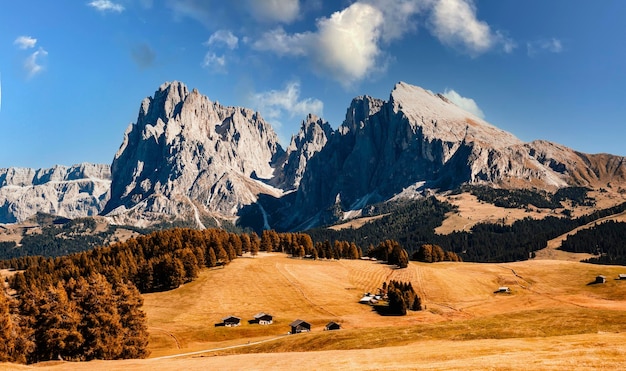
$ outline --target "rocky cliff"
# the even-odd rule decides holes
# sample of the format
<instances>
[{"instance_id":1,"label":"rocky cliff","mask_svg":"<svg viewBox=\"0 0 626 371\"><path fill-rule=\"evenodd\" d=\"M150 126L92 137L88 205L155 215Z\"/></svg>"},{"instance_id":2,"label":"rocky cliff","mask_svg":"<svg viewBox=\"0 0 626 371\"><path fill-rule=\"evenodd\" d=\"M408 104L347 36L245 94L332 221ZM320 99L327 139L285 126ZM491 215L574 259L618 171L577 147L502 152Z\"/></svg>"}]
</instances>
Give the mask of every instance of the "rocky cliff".
<instances>
[{"instance_id":1,"label":"rocky cliff","mask_svg":"<svg viewBox=\"0 0 626 371\"><path fill-rule=\"evenodd\" d=\"M21 222L25 220L39 212L54 214L70 218L95 215L101 212L109 198L110 176L110 166L85 163L69 167L65 166L57 166L47 169L15 168L0 169L0 223L10 223Z\"/></svg>"},{"instance_id":2,"label":"rocky cliff","mask_svg":"<svg viewBox=\"0 0 626 371\"><path fill-rule=\"evenodd\" d=\"M333 131L329 123L313 114L309 114L302 122L299 132L291 138L290 143L283 156L279 158L275 166L276 168L275 176L270 182L280 188L287 191L294 190L298 188L303 175L309 160L320 151L323 149Z\"/></svg>"},{"instance_id":3,"label":"rocky cliff","mask_svg":"<svg viewBox=\"0 0 626 371\"><path fill-rule=\"evenodd\" d=\"M289 223L300 228L333 222L346 211L357 210L369 204L394 198L411 197L427 190L445 191L466 183L481 183L499 187L554 189L571 185L598 186L612 181L625 182L626 165L622 157L606 155L585 155L556 144L540 141L525 144L514 136L461 109L442 96L433 94L421 88L400 82L395 86L387 102L369 97L359 97L353 100L343 124L331 136L326 146L310 160L302 178L295 203L295 209L310 211L294 217Z\"/></svg>"},{"instance_id":4,"label":"rocky cliff","mask_svg":"<svg viewBox=\"0 0 626 371\"><path fill-rule=\"evenodd\" d=\"M201 215L235 216L241 207L255 202L259 193L280 195L280 191L259 180L272 178L274 171L272 164L275 158L284 155L275 132L258 114L245 108L227 107L211 101L196 90L189 92L186 86L179 82L165 83L151 96L142 101L136 123L130 125L124 135L124 140L112 163L112 175L111 198L104 211L105 215L121 217L131 215L142 218L155 214L163 214L186 217L193 216L201 227Z\"/></svg>"},{"instance_id":5,"label":"rocky cliff","mask_svg":"<svg viewBox=\"0 0 626 371\"><path fill-rule=\"evenodd\" d=\"M626 162L623 157L601 154L584 154L560 145L544 141L524 143L512 135L459 108L442 96L402 82L396 84L387 101L363 95L354 99L347 110L344 122L334 132L326 121L313 115L307 116L286 150L282 149L272 128L258 113L244 108L223 106L178 82L164 83L154 94L142 100L136 123L129 125L111 167L87 164L42 170L22 169L0 169L0 222L22 221L39 210L69 217L103 214L116 223L143 225L167 219L192 219L199 228L209 219L237 219L257 228L300 229L334 222L347 215L358 215L359 210L373 203L453 189L464 183L478 183L497 187L554 189L571 185L595 188L626 185Z\"/></svg>"}]
</instances>

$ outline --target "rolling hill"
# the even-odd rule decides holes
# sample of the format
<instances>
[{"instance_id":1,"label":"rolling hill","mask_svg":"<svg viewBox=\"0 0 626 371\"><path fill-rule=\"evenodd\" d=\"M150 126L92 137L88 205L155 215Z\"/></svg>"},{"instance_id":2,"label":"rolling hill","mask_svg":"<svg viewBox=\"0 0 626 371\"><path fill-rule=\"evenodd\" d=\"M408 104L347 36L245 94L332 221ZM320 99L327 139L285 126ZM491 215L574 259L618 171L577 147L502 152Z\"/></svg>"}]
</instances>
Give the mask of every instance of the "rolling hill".
<instances>
[{"instance_id":1,"label":"rolling hill","mask_svg":"<svg viewBox=\"0 0 626 371\"><path fill-rule=\"evenodd\" d=\"M148 317L151 359L79 363L55 362L33 366L5 366L12 369L150 369L200 368L241 369L289 368L305 362L313 369L340 369L344 368L391 369L423 367L429 369L512 369L531 362L534 369L559 369L583 365L589 368L618 368L623 366L626 334L626 281L615 280L626 268L617 266L599 266L567 261L539 260L502 264L446 263L427 264L411 262L408 268L400 270L372 261L317 261L290 258L283 254L261 253L257 258L246 257L235 260L224 269L204 269L197 280L172 291L144 295L144 308ZM368 306L357 303L363 292L371 292L389 279L412 282L427 309L403 317L379 316ZM313 324L311 333L287 336L288 324L297 318L303 319ZM273 314L274 324L266 326L248 324L247 320L260 311ZM242 326L232 328L213 326L229 314L243 318ZM322 331L328 321L337 321L343 325L340 331ZM590 284L599 273L608 277L606 284ZM494 294L498 286L509 286L511 294Z\"/></svg>"}]
</instances>

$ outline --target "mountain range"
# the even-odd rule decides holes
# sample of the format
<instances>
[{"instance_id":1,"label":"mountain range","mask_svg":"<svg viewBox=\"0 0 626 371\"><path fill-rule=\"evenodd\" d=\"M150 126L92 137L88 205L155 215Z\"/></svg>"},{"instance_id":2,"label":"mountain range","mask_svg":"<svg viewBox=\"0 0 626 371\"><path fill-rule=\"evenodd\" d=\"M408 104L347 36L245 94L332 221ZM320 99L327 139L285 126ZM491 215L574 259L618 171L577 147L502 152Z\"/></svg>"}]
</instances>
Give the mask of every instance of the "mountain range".
<instances>
[{"instance_id":1,"label":"mountain range","mask_svg":"<svg viewBox=\"0 0 626 371\"><path fill-rule=\"evenodd\" d=\"M321 118L309 114L284 150L273 128L258 113L246 108L224 106L177 81L161 85L155 93L141 102L137 119L125 131L123 141L110 166L87 164L38 170L22 168L0 169L0 223L22 222L39 211L71 218L104 214L112 223L144 226L164 220L186 219L202 229L208 223L232 222L258 229L298 230L334 223L345 218L358 216L363 208L376 203L449 191L465 184L481 184L501 188L533 188L552 190L569 186L596 188L626 185L626 162L624 157L605 154L585 154L555 143L540 140L527 143L460 108L443 96L403 82L396 83L387 100L364 96L353 98L341 125L335 130Z\"/></svg>"}]
</instances>

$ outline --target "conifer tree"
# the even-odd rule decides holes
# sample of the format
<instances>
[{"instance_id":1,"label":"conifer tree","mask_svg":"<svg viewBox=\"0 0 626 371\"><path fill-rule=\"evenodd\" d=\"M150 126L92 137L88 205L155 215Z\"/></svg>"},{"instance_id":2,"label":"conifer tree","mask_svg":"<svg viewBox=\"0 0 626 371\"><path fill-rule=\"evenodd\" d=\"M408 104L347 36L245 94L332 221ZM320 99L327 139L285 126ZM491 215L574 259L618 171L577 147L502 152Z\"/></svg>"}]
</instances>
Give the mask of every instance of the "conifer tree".
<instances>
[{"instance_id":1,"label":"conifer tree","mask_svg":"<svg viewBox=\"0 0 626 371\"><path fill-rule=\"evenodd\" d=\"M11 355L13 354L15 345L13 336L14 326L12 322L10 310L9 299L5 295L4 290L0 290L0 362L4 362L11 361Z\"/></svg>"},{"instance_id":2,"label":"conifer tree","mask_svg":"<svg viewBox=\"0 0 626 371\"><path fill-rule=\"evenodd\" d=\"M242 240L241 239L238 235L234 233L230 233L229 240L229 242L233 247L235 251L236 256L241 256L243 252L242 244Z\"/></svg>"},{"instance_id":3,"label":"conifer tree","mask_svg":"<svg viewBox=\"0 0 626 371\"><path fill-rule=\"evenodd\" d=\"M147 329L146 320L146 316L141 307L143 303L143 299L135 286L129 283L119 282L116 286L114 292L116 300L116 304L120 317L120 321L123 329L122 334L122 348L120 358L144 358L148 356L149 352L147 349L149 335Z\"/></svg>"},{"instance_id":4,"label":"conifer tree","mask_svg":"<svg viewBox=\"0 0 626 371\"><path fill-rule=\"evenodd\" d=\"M39 360L51 360L59 358L69 360L76 360L80 359L79 349L83 342L83 338L78 329L81 319L81 317L75 302L69 300L63 284L59 281L56 286L50 286L43 294L36 320L35 333L36 358Z\"/></svg>"},{"instance_id":5,"label":"conifer tree","mask_svg":"<svg viewBox=\"0 0 626 371\"><path fill-rule=\"evenodd\" d=\"M229 263L230 262L228 254L224 249L224 248L220 246L218 249L217 254L217 261L225 265Z\"/></svg>"},{"instance_id":6,"label":"conifer tree","mask_svg":"<svg viewBox=\"0 0 626 371\"><path fill-rule=\"evenodd\" d=\"M77 280L77 284L73 296L77 302L82 319L79 328L84 340L81 352L84 360L103 359L118 359L122 353L122 337L124 333L112 288L103 275L99 274L92 274L87 281L81 277Z\"/></svg>"},{"instance_id":7,"label":"conifer tree","mask_svg":"<svg viewBox=\"0 0 626 371\"><path fill-rule=\"evenodd\" d=\"M271 235L269 230L263 230L261 238L260 247L260 251L272 252L273 248L273 244Z\"/></svg>"},{"instance_id":8,"label":"conifer tree","mask_svg":"<svg viewBox=\"0 0 626 371\"><path fill-rule=\"evenodd\" d=\"M199 270L198 262L192 250L188 248L185 248L176 253L178 257L182 263L185 274L185 282L190 282L197 278Z\"/></svg>"},{"instance_id":9,"label":"conifer tree","mask_svg":"<svg viewBox=\"0 0 626 371\"><path fill-rule=\"evenodd\" d=\"M250 246L250 252L252 256L254 256L258 255L260 244L260 243L254 242L259 240L255 238L251 238L250 241L251 241ZM253 235L256 236L256 234Z\"/></svg>"},{"instance_id":10,"label":"conifer tree","mask_svg":"<svg viewBox=\"0 0 626 371\"><path fill-rule=\"evenodd\" d=\"M260 241L258 235L254 232L253 232L249 235L250 237L250 251L253 256L255 256L258 254L260 247Z\"/></svg>"},{"instance_id":11,"label":"conifer tree","mask_svg":"<svg viewBox=\"0 0 626 371\"><path fill-rule=\"evenodd\" d=\"M207 261L207 266L210 267L215 267L217 264L217 258L214 250L212 250L214 249L210 247L208 248Z\"/></svg>"},{"instance_id":12,"label":"conifer tree","mask_svg":"<svg viewBox=\"0 0 626 371\"><path fill-rule=\"evenodd\" d=\"M240 237L242 245L242 252L250 252L251 250L251 244L250 237L246 234L245 233L240 236Z\"/></svg>"}]
</instances>

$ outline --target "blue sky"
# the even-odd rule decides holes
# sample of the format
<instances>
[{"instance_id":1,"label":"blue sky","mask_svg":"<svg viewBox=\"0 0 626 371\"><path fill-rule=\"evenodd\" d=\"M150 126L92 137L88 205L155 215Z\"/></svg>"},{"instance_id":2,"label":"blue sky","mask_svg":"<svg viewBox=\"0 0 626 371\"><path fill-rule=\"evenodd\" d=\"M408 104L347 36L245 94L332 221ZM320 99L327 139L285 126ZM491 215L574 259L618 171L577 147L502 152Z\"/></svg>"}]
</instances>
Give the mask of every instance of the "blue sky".
<instances>
[{"instance_id":1,"label":"blue sky","mask_svg":"<svg viewBox=\"0 0 626 371\"><path fill-rule=\"evenodd\" d=\"M386 0L332 1L310 0L223 1L205 0L24 0L0 2L0 167L47 167L57 164L69 165L82 162L110 163L123 138L124 129L136 119L141 99L150 95L165 81L179 80L222 104L257 108L266 120L273 124L284 146L309 111L319 114L336 128L342 121L352 97L365 94L387 99L395 83L402 80L450 96L469 109L483 115L486 120L526 141L543 138L589 153L606 152L626 156L626 42L626 1L538 0L519 1L453 0Z\"/></svg>"}]
</instances>

